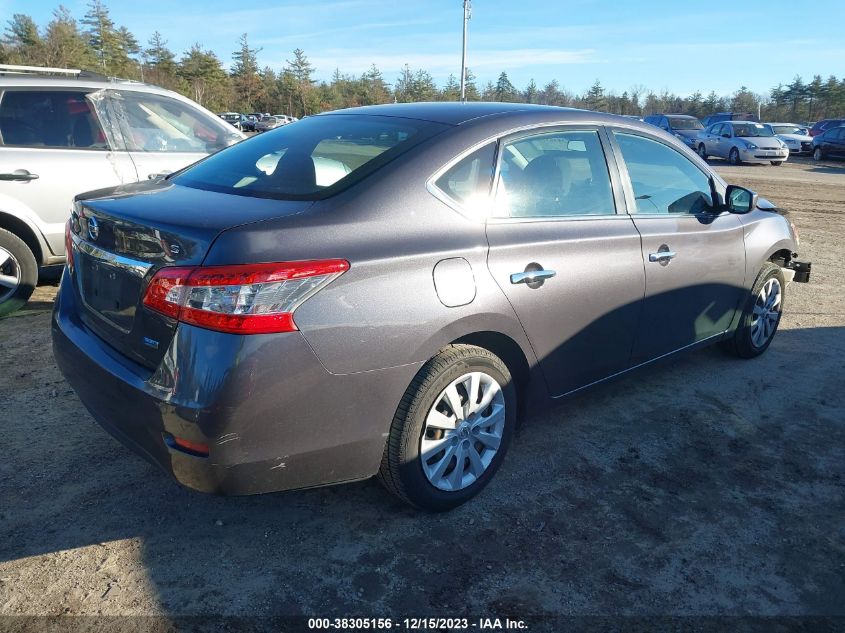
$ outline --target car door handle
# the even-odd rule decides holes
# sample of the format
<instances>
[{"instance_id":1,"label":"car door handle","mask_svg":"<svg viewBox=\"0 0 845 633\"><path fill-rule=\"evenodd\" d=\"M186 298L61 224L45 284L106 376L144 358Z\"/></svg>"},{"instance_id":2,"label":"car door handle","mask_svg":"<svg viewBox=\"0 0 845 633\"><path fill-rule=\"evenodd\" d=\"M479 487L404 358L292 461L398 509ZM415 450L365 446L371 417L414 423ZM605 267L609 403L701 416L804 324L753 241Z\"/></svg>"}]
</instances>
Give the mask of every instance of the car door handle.
<instances>
[{"instance_id":1,"label":"car door handle","mask_svg":"<svg viewBox=\"0 0 845 633\"><path fill-rule=\"evenodd\" d=\"M11 173L0 173L0 181L30 181L38 179L39 175L32 173L25 169L18 169Z\"/></svg>"},{"instance_id":2,"label":"car door handle","mask_svg":"<svg viewBox=\"0 0 845 633\"><path fill-rule=\"evenodd\" d=\"M672 259L676 256L675 252L666 250L668 251L661 251L654 253L649 253L649 262L657 262L668 261Z\"/></svg>"},{"instance_id":3,"label":"car door handle","mask_svg":"<svg viewBox=\"0 0 845 633\"><path fill-rule=\"evenodd\" d=\"M550 270L539 270L532 270L510 274L510 280L512 284L531 283L551 278L556 276L556 271Z\"/></svg>"}]
</instances>

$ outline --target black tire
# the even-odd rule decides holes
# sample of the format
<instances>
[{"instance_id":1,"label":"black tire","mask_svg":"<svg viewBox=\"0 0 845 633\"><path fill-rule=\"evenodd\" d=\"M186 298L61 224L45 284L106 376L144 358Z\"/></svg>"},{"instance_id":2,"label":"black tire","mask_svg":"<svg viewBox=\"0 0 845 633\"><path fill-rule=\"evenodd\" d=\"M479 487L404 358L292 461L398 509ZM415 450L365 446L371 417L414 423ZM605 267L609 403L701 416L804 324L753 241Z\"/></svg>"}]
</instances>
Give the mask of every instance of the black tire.
<instances>
[{"instance_id":1,"label":"black tire","mask_svg":"<svg viewBox=\"0 0 845 633\"><path fill-rule=\"evenodd\" d=\"M771 164L774 166L781 166L783 163L783 161L771 161Z\"/></svg>"},{"instance_id":2,"label":"black tire","mask_svg":"<svg viewBox=\"0 0 845 633\"><path fill-rule=\"evenodd\" d=\"M19 281L16 288L11 292L5 286L0 286L0 317L10 314L24 306L33 292L38 280L38 266L34 255L25 242L14 234L4 229L0 229L0 249L7 251L10 255L3 264L0 264L0 274L19 277Z\"/></svg>"},{"instance_id":3,"label":"black tire","mask_svg":"<svg viewBox=\"0 0 845 633\"><path fill-rule=\"evenodd\" d=\"M812 156L815 161L819 161L823 160L824 156L820 147L816 147L813 152Z\"/></svg>"},{"instance_id":4,"label":"black tire","mask_svg":"<svg viewBox=\"0 0 845 633\"><path fill-rule=\"evenodd\" d=\"M762 268L746 301L740 321L734 334L726 343L727 349L741 358L749 359L757 357L767 350L775 336L781 319L785 296L785 287L784 278L780 267L768 261ZM752 329L754 322L754 315L753 310L759 294L767 282L774 277L780 285L781 296L778 316L771 333L762 345L756 345L752 338Z\"/></svg>"},{"instance_id":5,"label":"black tire","mask_svg":"<svg viewBox=\"0 0 845 633\"><path fill-rule=\"evenodd\" d=\"M434 512L446 511L461 505L479 493L487 484L500 466L512 438L516 423L517 395L511 374L504 362L488 350L471 345L457 344L445 348L421 368L404 394L393 419L378 477L382 484L395 496L416 508ZM505 405L505 422L500 444L490 463L478 479L465 488L454 491L441 490L431 483L423 470L420 455L420 445L427 415L439 396L451 383L470 371L482 371L497 381L501 387Z\"/></svg>"},{"instance_id":6,"label":"black tire","mask_svg":"<svg viewBox=\"0 0 845 633\"><path fill-rule=\"evenodd\" d=\"M735 165L741 165L742 161L740 160L738 151L736 148L732 148L729 153L729 160L730 164Z\"/></svg>"},{"instance_id":7,"label":"black tire","mask_svg":"<svg viewBox=\"0 0 845 633\"><path fill-rule=\"evenodd\" d=\"M702 143L700 144L699 144L697 152L700 157L704 160L708 159L707 158L707 154L705 145Z\"/></svg>"}]
</instances>

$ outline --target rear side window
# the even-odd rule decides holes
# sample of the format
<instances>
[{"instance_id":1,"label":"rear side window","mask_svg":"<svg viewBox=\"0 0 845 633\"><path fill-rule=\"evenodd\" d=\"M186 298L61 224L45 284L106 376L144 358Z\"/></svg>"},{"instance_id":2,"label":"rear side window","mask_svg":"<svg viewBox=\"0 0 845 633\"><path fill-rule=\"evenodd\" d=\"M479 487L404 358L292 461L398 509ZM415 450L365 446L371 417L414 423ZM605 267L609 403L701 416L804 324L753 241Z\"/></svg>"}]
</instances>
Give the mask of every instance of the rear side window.
<instances>
[{"instance_id":1,"label":"rear side window","mask_svg":"<svg viewBox=\"0 0 845 633\"><path fill-rule=\"evenodd\" d=\"M614 132L627 168L636 202L636 212L640 214L693 214L709 211L712 207L712 197L709 177L684 156L675 150L659 142L641 136L619 132Z\"/></svg>"},{"instance_id":2,"label":"rear side window","mask_svg":"<svg viewBox=\"0 0 845 633\"><path fill-rule=\"evenodd\" d=\"M443 174L435 183L438 188L459 203L466 204L475 196L487 196L491 185L495 155L495 143L490 143L474 152L461 160Z\"/></svg>"},{"instance_id":3,"label":"rear side window","mask_svg":"<svg viewBox=\"0 0 845 633\"><path fill-rule=\"evenodd\" d=\"M105 136L91 104L84 93L76 91L13 91L4 92L0 101L0 136L5 146L101 150L108 150L108 145Z\"/></svg>"},{"instance_id":4,"label":"rear side window","mask_svg":"<svg viewBox=\"0 0 845 633\"><path fill-rule=\"evenodd\" d=\"M498 182L496 190L495 217L558 217L588 215L615 215L615 208L607 165L597 131L563 131L535 135L506 143L502 149Z\"/></svg>"},{"instance_id":5,"label":"rear side window","mask_svg":"<svg viewBox=\"0 0 845 633\"><path fill-rule=\"evenodd\" d=\"M197 153L210 153L225 148L234 137L239 138L234 130L217 117L210 116L186 103L163 96L133 91L114 92L110 94L120 115L121 130L125 140L126 150L140 152Z\"/></svg>"},{"instance_id":6,"label":"rear side window","mask_svg":"<svg viewBox=\"0 0 845 633\"><path fill-rule=\"evenodd\" d=\"M321 199L342 190L448 126L431 122L390 117L358 115L321 115L307 118L260 135L231 147L189 168L172 179L178 184L195 188L245 196L284 199Z\"/></svg>"}]
</instances>

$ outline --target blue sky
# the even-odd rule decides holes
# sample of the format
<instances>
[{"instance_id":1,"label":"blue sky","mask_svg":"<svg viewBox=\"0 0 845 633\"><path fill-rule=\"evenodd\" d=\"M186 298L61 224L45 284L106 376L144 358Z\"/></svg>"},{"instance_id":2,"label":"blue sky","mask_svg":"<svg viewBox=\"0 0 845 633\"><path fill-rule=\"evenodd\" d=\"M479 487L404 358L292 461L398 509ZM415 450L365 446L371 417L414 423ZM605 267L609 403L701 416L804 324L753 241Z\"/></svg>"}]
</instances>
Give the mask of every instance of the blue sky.
<instances>
[{"instance_id":1,"label":"blue sky","mask_svg":"<svg viewBox=\"0 0 845 633\"><path fill-rule=\"evenodd\" d=\"M585 90L597 79L618 94L635 86L686 94L699 90L727 95L743 85L766 94L773 85L799 74L808 79L815 73L845 75L845 38L842 31L843 0L822 0L802 2L746 0L721 11L718 3L653 0L632 1L564 0L473 0L473 14L469 26L469 65L483 84L504 70L520 89L533 77L539 86L556 77L563 87L577 93ZM248 33L252 45L261 48L259 63L280 69L296 47L302 48L316 67L318 79L328 79L336 67L346 73L359 74L375 62L392 83L405 63L428 70L441 85L451 72L459 76L462 0L106 0L114 21L129 28L143 43L157 29L178 54L196 42L214 51L228 64L240 33ZM0 20L18 12L30 14L42 25L47 23L58 0L0 0ZM86 11L86 0L62 0L77 19Z\"/></svg>"}]
</instances>

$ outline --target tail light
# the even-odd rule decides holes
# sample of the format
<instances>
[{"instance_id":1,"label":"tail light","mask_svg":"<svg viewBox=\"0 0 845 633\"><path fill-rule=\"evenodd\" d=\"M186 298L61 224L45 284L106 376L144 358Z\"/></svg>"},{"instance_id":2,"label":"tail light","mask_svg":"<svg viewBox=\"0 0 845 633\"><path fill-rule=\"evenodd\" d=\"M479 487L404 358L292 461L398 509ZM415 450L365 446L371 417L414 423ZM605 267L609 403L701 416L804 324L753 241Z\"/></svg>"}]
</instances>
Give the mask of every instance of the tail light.
<instances>
[{"instance_id":1,"label":"tail light","mask_svg":"<svg viewBox=\"0 0 845 633\"><path fill-rule=\"evenodd\" d=\"M350 264L344 260L326 260L225 266L189 267L164 267L158 271L148 285L143 301L146 307L183 322L222 332L248 334L296 331L297 327L293 320L293 312L298 306L348 269Z\"/></svg>"},{"instance_id":2,"label":"tail light","mask_svg":"<svg viewBox=\"0 0 845 633\"><path fill-rule=\"evenodd\" d=\"M73 248L72 236L71 229L72 218L67 221L65 228L65 242L67 264L72 273L74 263Z\"/></svg>"}]
</instances>

